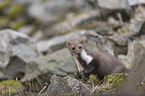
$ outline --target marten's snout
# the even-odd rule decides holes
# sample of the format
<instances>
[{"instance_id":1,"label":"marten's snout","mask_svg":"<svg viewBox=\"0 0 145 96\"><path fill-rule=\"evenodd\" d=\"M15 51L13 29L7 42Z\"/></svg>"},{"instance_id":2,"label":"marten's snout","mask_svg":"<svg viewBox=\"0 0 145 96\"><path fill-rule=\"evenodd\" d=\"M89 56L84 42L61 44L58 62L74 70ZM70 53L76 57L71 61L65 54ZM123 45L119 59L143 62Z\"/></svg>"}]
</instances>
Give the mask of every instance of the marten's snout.
<instances>
[{"instance_id":1,"label":"marten's snout","mask_svg":"<svg viewBox=\"0 0 145 96\"><path fill-rule=\"evenodd\" d=\"M75 54L79 54L81 51L81 46L76 46L78 47L74 47L72 48Z\"/></svg>"},{"instance_id":2,"label":"marten's snout","mask_svg":"<svg viewBox=\"0 0 145 96\"><path fill-rule=\"evenodd\" d=\"M80 49L74 48L71 49L75 49L72 51L76 54L79 54L80 53Z\"/></svg>"},{"instance_id":3,"label":"marten's snout","mask_svg":"<svg viewBox=\"0 0 145 96\"><path fill-rule=\"evenodd\" d=\"M80 53L80 50L76 50L75 53L78 54Z\"/></svg>"}]
</instances>

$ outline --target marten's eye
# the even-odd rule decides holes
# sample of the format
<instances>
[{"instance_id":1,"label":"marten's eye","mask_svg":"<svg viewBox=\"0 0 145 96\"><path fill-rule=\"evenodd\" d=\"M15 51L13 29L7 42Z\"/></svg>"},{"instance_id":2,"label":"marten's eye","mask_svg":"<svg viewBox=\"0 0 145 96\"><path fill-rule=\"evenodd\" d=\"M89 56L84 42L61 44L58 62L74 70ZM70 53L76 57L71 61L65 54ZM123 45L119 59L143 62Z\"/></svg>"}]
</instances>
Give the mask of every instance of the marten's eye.
<instances>
[{"instance_id":1,"label":"marten's eye","mask_svg":"<svg viewBox=\"0 0 145 96\"><path fill-rule=\"evenodd\" d=\"M72 50L75 50L75 47L72 47Z\"/></svg>"},{"instance_id":2,"label":"marten's eye","mask_svg":"<svg viewBox=\"0 0 145 96\"><path fill-rule=\"evenodd\" d=\"M79 46L79 49L81 49L81 46Z\"/></svg>"}]
</instances>

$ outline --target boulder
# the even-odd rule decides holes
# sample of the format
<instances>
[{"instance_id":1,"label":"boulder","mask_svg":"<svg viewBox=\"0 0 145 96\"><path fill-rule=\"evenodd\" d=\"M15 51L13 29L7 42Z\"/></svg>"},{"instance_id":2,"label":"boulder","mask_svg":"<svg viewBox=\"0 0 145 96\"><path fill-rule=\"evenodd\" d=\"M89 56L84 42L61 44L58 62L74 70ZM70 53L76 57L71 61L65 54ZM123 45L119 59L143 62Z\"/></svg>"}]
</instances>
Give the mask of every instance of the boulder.
<instances>
[{"instance_id":1,"label":"boulder","mask_svg":"<svg viewBox=\"0 0 145 96\"><path fill-rule=\"evenodd\" d=\"M68 76L63 78L59 77L55 75L54 74L51 78L50 82L52 83L48 86L48 88L47 93L51 96L87 96L91 94L89 94L91 86L83 83L77 80L78 79L73 79L73 78Z\"/></svg>"},{"instance_id":2,"label":"boulder","mask_svg":"<svg viewBox=\"0 0 145 96\"><path fill-rule=\"evenodd\" d=\"M142 54L143 49L141 50L137 50L135 49L140 49L143 47L139 46L136 45L140 44L145 47L145 40L136 40L132 42L129 42L128 47L128 51L126 56L124 55L119 55L119 59L120 57L121 61L123 61L123 62L129 69L133 69L137 66L139 66L135 64L139 64L134 62L139 62L140 60L140 54Z\"/></svg>"},{"instance_id":3,"label":"boulder","mask_svg":"<svg viewBox=\"0 0 145 96\"><path fill-rule=\"evenodd\" d=\"M140 89L141 90L141 87L142 86L144 82L143 82L144 80L143 79L145 75L145 69L144 71L145 65L145 58L144 60L145 56L145 41L136 41L134 44L134 52L133 65L134 63L133 69L129 77L120 88L119 93L119 95L117 96L124 96L122 95L128 96L137 95L141 95L141 91L139 93L138 89ZM139 86L137 85L141 85L140 87L140 88L138 88ZM142 88L143 91L145 88ZM144 93L142 90L143 93L144 95Z\"/></svg>"},{"instance_id":4,"label":"boulder","mask_svg":"<svg viewBox=\"0 0 145 96\"><path fill-rule=\"evenodd\" d=\"M129 7L127 0L106 0L108 1L104 0L96 0L98 1L98 5L103 8L112 9L125 9Z\"/></svg>"},{"instance_id":5,"label":"boulder","mask_svg":"<svg viewBox=\"0 0 145 96\"><path fill-rule=\"evenodd\" d=\"M61 76L66 76L70 75L74 76L74 72L75 73L77 72L77 68L71 55L67 48L60 50L48 55L37 58L32 60L28 63L27 62L26 69L26 70L24 78L22 78L22 81L31 80L36 77L44 74L55 74ZM50 78L49 76L46 78Z\"/></svg>"},{"instance_id":6,"label":"boulder","mask_svg":"<svg viewBox=\"0 0 145 96\"><path fill-rule=\"evenodd\" d=\"M42 55L37 51L37 50L34 43L32 42L30 42L30 38L26 35L12 30L7 29L5 30L0 31L0 64L1 72L0 70L1 76L0 74L0 79L9 78L14 78L19 77L19 76L22 72L23 76L25 74L25 70L26 64L30 60L38 57ZM20 78L22 77L21 75Z\"/></svg>"},{"instance_id":7,"label":"boulder","mask_svg":"<svg viewBox=\"0 0 145 96\"><path fill-rule=\"evenodd\" d=\"M66 42L67 40L81 38L82 36L81 35L81 31L79 32L78 30L77 32L73 32L65 35L59 36L57 36L51 39L39 41L37 44L37 49L38 51L43 53L44 52L53 52L63 48L66 47Z\"/></svg>"},{"instance_id":8,"label":"boulder","mask_svg":"<svg viewBox=\"0 0 145 96\"><path fill-rule=\"evenodd\" d=\"M60 18L61 19L65 16L63 15L67 13L74 8L78 9L78 11L80 7L81 8L85 5L85 1L81 0L60 0L62 1L58 0L54 0L46 1L45 2L40 0L35 0L37 1L32 1L34 2L30 4L32 5L28 7L28 14L33 17L38 19L42 22L44 23L45 22L49 23L50 22L56 22L58 18L59 19Z\"/></svg>"},{"instance_id":9,"label":"boulder","mask_svg":"<svg viewBox=\"0 0 145 96\"><path fill-rule=\"evenodd\" d=\"M79 30L82 25L83 27L84 23L87 25L88 25L90 24L86 24L87 22L89 23L90 21L94 21L99 18L100 18L100 14L98 10L94 10L92 9L91 11L87 11L79 13L80 14L75 14L71 13L67 15L65 20L62 22L54 25L50 28L46 27L44 31L46 35L50 37L52 34L52 36L55 35L65 34L71 32L73 30L77 30L77 29ZM85 27L85 25L83 29L86 28L87 26ZM94 26L96 27L95 24Z\"/></svg>"}]
</instances>

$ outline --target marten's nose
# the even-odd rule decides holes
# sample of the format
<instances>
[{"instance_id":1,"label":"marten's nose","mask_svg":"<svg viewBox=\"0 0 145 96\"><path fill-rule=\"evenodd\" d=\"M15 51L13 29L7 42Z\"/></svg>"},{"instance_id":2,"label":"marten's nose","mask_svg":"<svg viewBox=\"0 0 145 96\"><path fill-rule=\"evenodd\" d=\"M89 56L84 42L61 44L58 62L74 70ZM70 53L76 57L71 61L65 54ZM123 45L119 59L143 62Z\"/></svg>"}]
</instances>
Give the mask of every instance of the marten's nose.
<instances>
[{"instance_id":1,"label":"marten's nose","mask_svg":"<svg viewBox=\"0 0 145 96\"><path fill-rule=\"evenodd\" d=\"M77 53L77 54L81 52L78 50L76 50L75 53Z\"/></svg>"},{"instance_id":2,"label":"marten's nose","mask_svg":"<svg viewBox=\"0 0 145 96\"><path fill-rule=\"evenodd\" d=\"M75 52L78 53L80 52Z\"/></svg>"}]
</instances>

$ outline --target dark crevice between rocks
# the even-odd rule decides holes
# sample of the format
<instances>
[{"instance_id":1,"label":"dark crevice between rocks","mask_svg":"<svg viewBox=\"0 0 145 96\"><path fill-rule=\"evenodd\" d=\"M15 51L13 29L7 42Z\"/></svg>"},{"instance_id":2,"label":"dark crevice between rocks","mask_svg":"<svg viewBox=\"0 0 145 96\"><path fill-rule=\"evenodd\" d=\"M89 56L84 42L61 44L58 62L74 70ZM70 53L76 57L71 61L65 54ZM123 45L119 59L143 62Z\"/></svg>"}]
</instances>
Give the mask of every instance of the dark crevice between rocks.
<instances>
[{"instance_id":1,"label":"dark crevice between rocks","mask_svg":"<svg viewBox=\"0 0 145 96\"><path fill-rule=\"evenodd\" d=\"M121 16L121 20L122 18L123 22L127 22L130 21L131 17L135 16L134 15L131 9L130 10L118 9L114 10L104 9L100 9L103 11L100 12L101 14L102 19L100 20L107 21L108 17L110 17L110 16L115 18L116 20L120 20L119 15L118 17L119 13Z\"/></svg>"}]
</instances>

